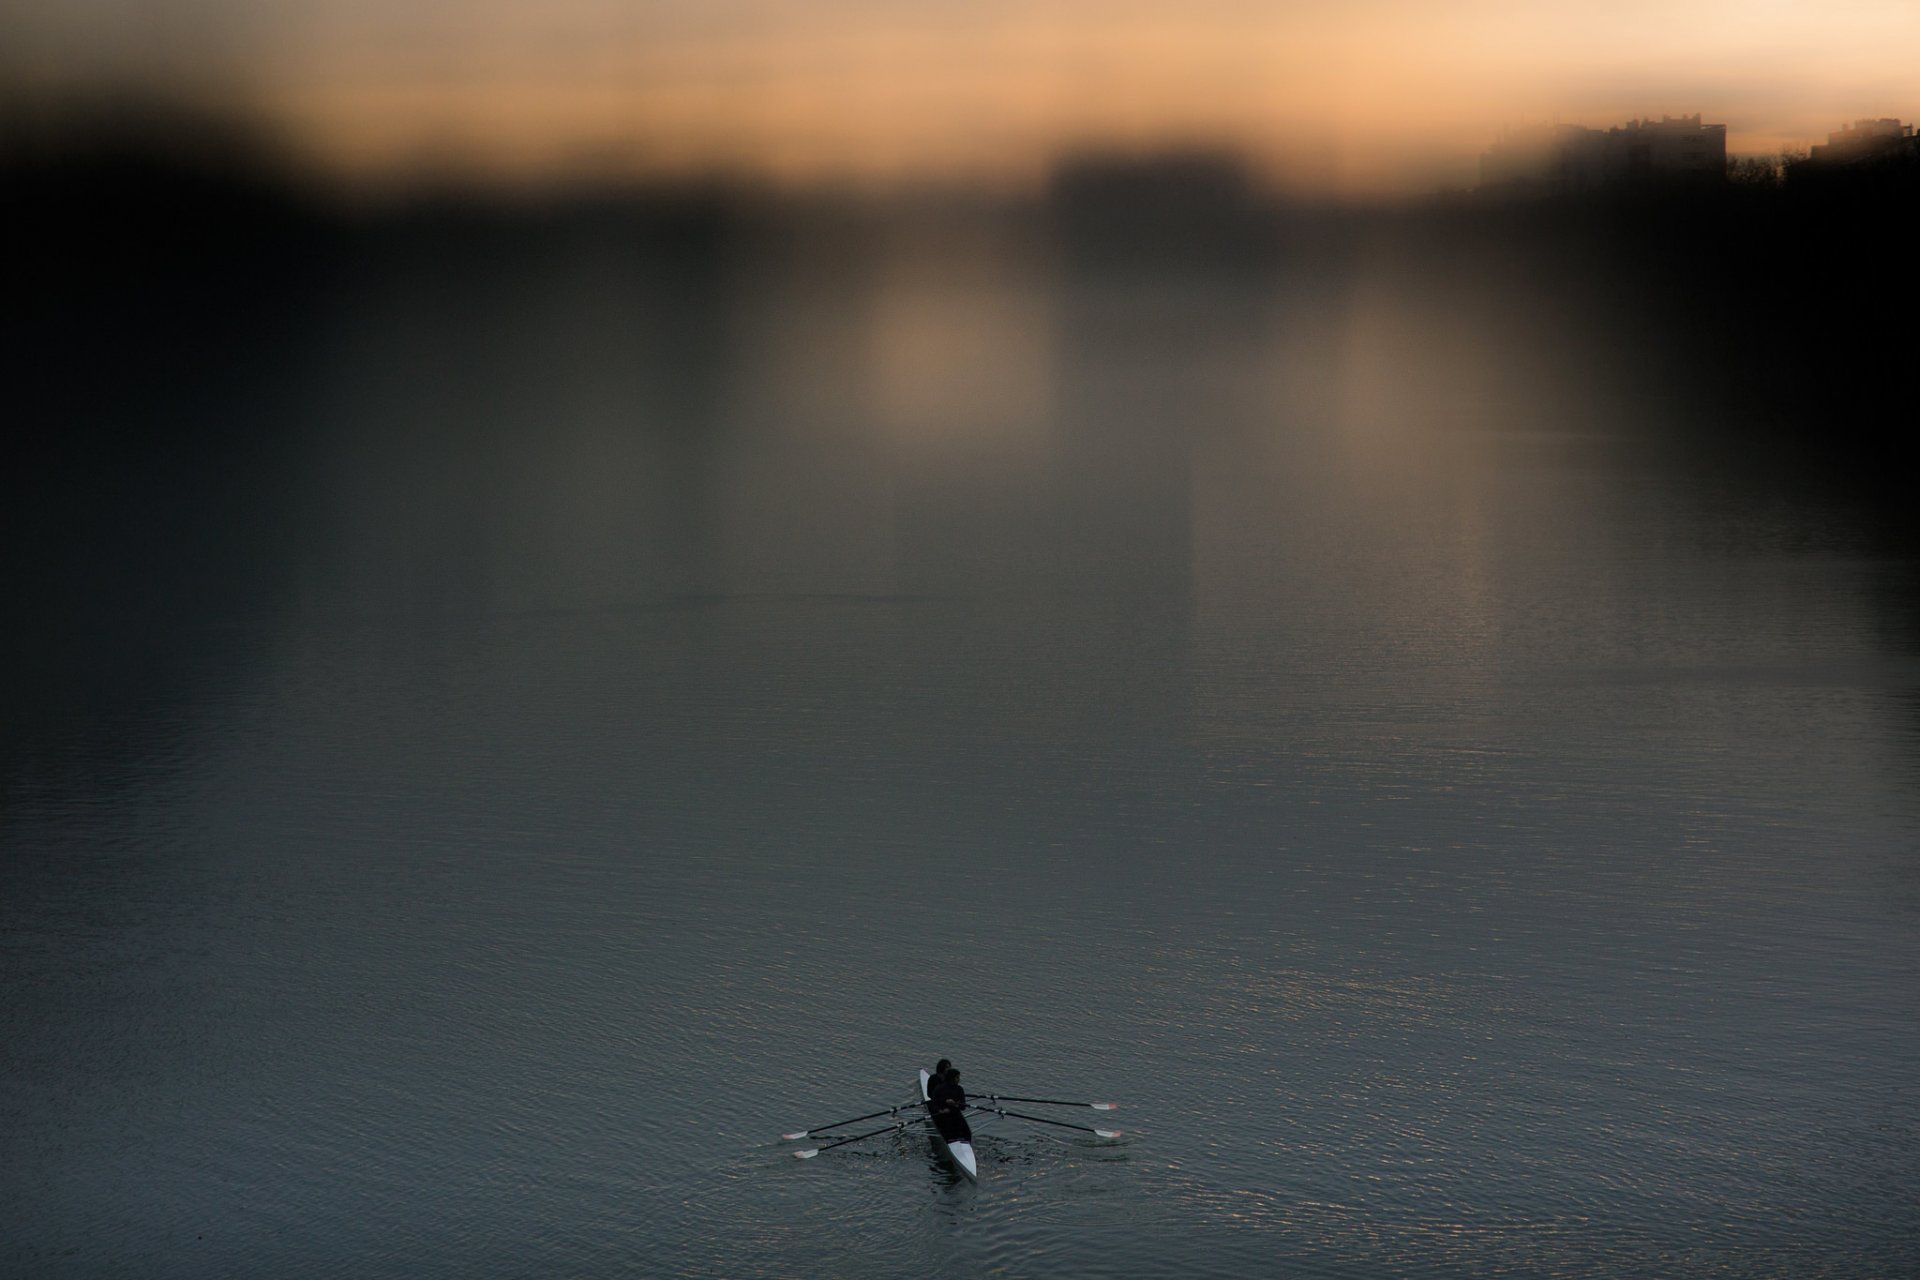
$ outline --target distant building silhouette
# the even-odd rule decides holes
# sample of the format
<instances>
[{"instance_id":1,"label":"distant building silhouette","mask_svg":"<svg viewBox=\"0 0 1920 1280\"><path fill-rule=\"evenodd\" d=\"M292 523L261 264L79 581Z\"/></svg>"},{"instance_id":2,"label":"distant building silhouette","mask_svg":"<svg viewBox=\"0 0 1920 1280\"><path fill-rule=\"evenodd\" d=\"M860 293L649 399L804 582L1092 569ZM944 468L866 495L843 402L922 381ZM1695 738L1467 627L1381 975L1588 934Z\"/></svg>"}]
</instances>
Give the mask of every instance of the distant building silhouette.
<instances>
[{"instance_id":1,"label":"distant building silhouette","mask_svg":"<svg viewBox=\"0 0 1920 1280\"><path fill-rule=\"evenodd\" d=\"M1827 144L1811 146L1806 164L1816 167L1840 167L1920 157L1920 139L1915 139L1914 126L1893 118L1876 119L1860 119L1838 131L1829 133Z\"/></svg>"},{"instance_id":2,"label":"distant building silhouette","mask_svg":"<svg viewBox=\"0 0 1920 1280\"><path fill-rule=\"evenodd\" d=\"M1507 132L1481 156L1481 190L1522 194L1574 194L1634 183L1722 181L1726 174L1726 125L1702 123L1701 114L1634 121L1605 130L1569 125L1539 126Z\"/></svg>"}]
</instances>

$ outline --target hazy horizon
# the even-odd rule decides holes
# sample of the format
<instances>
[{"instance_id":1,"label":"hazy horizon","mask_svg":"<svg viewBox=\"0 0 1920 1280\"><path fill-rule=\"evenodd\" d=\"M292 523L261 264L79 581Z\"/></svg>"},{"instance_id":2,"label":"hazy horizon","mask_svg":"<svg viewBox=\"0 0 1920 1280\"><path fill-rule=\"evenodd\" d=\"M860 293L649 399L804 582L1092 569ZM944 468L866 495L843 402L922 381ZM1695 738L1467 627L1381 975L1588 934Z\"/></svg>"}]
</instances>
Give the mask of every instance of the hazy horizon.
<instances>
[{"instance_id":1,"label":"hazy horizon","mask_svg":"<svg viewBox=\"0 0 1920 1280\"><path fill-rule=\"evenodd\" d=\"M377 181L429 171L515 184L582 175L651 178L723 171L787 185L961 183L1013 188L1033 183L1055 157L1074 150L1193 145L1236 149L1293 191L1344 196L1410 193L1473 183L1478 154L1505 128L1553 121L1598 126L1693 112L1727 126L1730 154L1763 154L1816 142L1856 117L1912 117L1920 100L1920 12L1891 5L1704 4L1677 15L1645 5L1466 3L1441 16L1401 0L1270 9L1234 0L1209 0L1174 17L1140 4L891 4L836 0L803 8L763 0L615 7L586 0L562 0L533 14L484 3L445 13L419 4L244 5L232 0L150 6L101 0L83 8L30 2L0 15L0 67L16 101L56 103L127 85L265 121L297 152L336 176Z\"/></svg>"}]
</instances>

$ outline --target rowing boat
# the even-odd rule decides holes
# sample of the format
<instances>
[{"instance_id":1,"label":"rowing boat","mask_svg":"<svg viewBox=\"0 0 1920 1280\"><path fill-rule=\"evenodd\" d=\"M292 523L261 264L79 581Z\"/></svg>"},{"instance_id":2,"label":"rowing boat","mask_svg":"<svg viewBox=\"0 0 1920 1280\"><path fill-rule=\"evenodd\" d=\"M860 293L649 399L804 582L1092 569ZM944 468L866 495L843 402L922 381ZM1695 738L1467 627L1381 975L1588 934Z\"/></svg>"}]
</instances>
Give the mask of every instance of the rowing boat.
<instances>
[{"instance_id":1,"label":"rowing boat","mask_svg":"<svg viewBox=\"0 0 1920 1280\"><path fill-rule=\"evenodd\" d=\"M968 1141L955 1141L950 1143L940 1132L935 1122L931 1127L932 1141L937 1151L954 1165L970 1180L978 1181L977 1162L972 1143ZM918 1089L923 1104L929 1101L930 1072L922 1068L918 1073ZM928 1112L930 1118L932 1113L929 1106Z\"/></svg>"},{"instance_id":2,"label":"rowing boat","mask_svg":"<svg viewBox=\"0 0 1920 1280\"><path fill-rule=\"evenodd\" d=\"M796 1141L848 1127L861 1121L886 1118L886 1123L867 1131L789 1152L796 1159L809 1160L826 1151L868 1141L886 1134L899 1134L917 1125L930 1129L934 1148L970 1181L978 1181L977 1163L972 1141L949 1142L940 1134L929 1104L930 1073L923 1069L918 1072L916 1103L912 1098L859 1115L780 1135L783 1141ZM1089 1133L1101 1139L1119 1139L1122 1131L1009 1110L999 1104L1006 1102L1022 1102L1052 1107L1087 1108L1101 1112L1116 1110L1118 1103L1073 1101L986 1093L969 1099L968 1112Z\"/></svg>"}]
</instances>

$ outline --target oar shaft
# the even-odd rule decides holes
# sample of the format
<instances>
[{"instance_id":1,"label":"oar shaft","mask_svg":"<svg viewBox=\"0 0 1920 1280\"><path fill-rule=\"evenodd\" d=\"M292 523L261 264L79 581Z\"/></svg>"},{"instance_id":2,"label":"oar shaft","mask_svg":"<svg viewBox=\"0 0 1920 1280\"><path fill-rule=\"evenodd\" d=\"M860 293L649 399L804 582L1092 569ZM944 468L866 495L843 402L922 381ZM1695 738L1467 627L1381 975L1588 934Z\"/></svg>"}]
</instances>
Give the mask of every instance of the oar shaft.
<instances>
[{"instance_id":1,"label":"oar shaft","mask_svg":"<svg viewBox=\"0 0 1920 1280\"><path fill-rule=\"evenodd\" d=\"M809 1158L827 1150L861 1141L887 1133L900 1131L905 1128L905 1122L896 1122L886 1126L810 1149L796 1151L791 1153L797 1158Z\"/></svg>"},{"instance_id":2,"label":"oar shaft","mask_svg":"<svg viewBox=\"0 0 1920 1280\"><path fill-rule=\"evenodd\" d=\"M815 1126L799 1131L781 1135L786 1140L796 1140L881 1116L897 1116L900 1111L923 1104L915 1102L907 1102L873 1112L843 1120Z\"/></svg>"},{"instance_id":3,"label":"oar shaft","mask_svg":"<svg viewBox=\"0 0 1920 1280\"><path fill-rule=\"evenodd\" d=\"M981 1108L1005 1117L1014 1118L1092 1133L1104 1137L1118 1137L1120 1130L1107 1130L1070 1122L1066 1122L1003 1109L996 1107Z\"/></svg>"},{"instance_id":4,"label":"oar shaft","mask_svg":"<svg viewBox=\"0 0 1920 1280\"><path fill-rule=\"evenodd\" d=\"M1001 1100L1044 1105L1055 1105L1075 1107L1087 1107L1098 1110L1117 1110L1118 1104L1110 1102L1076 1101L1056 1100L994 1094L983 1094L985 1098L995 1101Z\"/></svg>"}]
</instances>

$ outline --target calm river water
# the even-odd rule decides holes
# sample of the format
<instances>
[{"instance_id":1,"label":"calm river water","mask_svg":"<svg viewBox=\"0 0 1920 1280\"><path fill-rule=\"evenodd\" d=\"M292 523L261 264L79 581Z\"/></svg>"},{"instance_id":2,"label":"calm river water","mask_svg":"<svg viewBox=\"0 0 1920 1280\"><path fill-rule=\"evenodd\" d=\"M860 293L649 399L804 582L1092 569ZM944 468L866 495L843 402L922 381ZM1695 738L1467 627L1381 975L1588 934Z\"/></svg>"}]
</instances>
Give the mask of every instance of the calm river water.
<instances>
[{"instance_id":1,"label":"calm river water","mask_svg":"<svg viewBox=\"0 0 1920 1280\"><path fill-rule=\"evenodd\" d=\"M1073 264L1005 226L935 221L868 237L802 226L659 250L592 228L501 259L427 238L369 248L305 302L263 371L216 368L128 407L145 444L61 454L35 515L0 765L0 1273L10 1276L1907 1276L1920 1271L1920 670L1913 552L1844 478L1671 444L1684 403L1579 359L1569 316L1508 315L1383 252L1217 280L1182 263L1129 274ZM1120 1100L1118 1143L1001 1122L981 1128L979 1185L960 1185L919 1139L888 1138L796 1162L777 1134L903 1100L917 1068L945 1055L977 1090ZM208 416L237 424L183 451Z\"/></svg>"}]
</instances>

